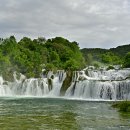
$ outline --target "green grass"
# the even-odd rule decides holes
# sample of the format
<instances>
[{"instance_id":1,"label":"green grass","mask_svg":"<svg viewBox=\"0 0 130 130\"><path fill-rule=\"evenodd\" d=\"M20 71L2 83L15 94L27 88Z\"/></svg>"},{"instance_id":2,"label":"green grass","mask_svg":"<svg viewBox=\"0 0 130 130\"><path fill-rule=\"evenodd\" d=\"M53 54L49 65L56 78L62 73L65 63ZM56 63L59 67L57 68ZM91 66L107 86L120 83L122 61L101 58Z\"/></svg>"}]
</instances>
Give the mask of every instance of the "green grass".
<instances>
[{"instance_id":1,"label":"green grass","mask_svg":"<svg viewBox=\"0 0 130 130\"><path fill-rule=\"evenodd\" d=\"M112 105L112 107L119 109L120 112L125 112L130 113L130 101L120 101L122 102L117 102Z\"/></svg>"}]
</instances>

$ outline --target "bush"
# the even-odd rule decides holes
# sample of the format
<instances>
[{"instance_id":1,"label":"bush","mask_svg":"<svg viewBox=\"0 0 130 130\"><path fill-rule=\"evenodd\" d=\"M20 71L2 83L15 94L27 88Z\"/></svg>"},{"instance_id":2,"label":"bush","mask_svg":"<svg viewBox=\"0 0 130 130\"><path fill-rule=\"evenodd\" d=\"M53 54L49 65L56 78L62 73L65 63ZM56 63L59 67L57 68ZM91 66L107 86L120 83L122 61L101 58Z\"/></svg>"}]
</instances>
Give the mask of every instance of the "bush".
<instances>
[{"instance_id":1,"label":"bush","mask_svg":"<svg viewBox=\"0 0 130 130\"><path fill-rule=\"evenodd\" d=\"M119 110L123 112L127 112L129 107L130 107L130 104L128 102L124 101L125 102L120 103L119 107L120 105L120 109Z\"/></svg>"},{"instance_id":2,"label":"bush","mask_svg":"<svg viewBox=\"0 0 130 130\"><path fill-rule=\"evenodd\" d=\"M100 67L98 63L94 63L93 66L97 69Z\"/></svg>"},{"instance_id":3,"label":"bush","mask_svg":"<svg viewBox=\"0 0 130 130\"><path fill-rule=\"evenodd\" d=\"M75 71L73 70L78 70L79 66L75 60L73 59L68 60L65 64L65 65L64 69L66 70L70 70Z\"/></svg>"},{"instance_id":4,"label":"bush","mask_svg":"<svg viewBox=\"0 0 130 130\"><path fill-rule=\"evenodd\" d=\"M109 66L108 66L107 70L116 69L111 65Z\"/></svg>"},{"instance_id":5,"label":"bush","mask_svg":"<svg viewBox=\"0 0 130 130\"><path fill-rule=\"evenodd\" d=\"M41 38L32 40L29 38L25 37L23 38L17 43L14 36L10 36L12 37L3 40L2 44L0 44L0 73L2 76L4 72L5 73L5 77L7 77L5 72L12 72L16 71L23 74L29 78L32 77L39 78L43 68L48 70L47 71L51 70L55 71L57 69L64 69L75 70L80 69L84 67L84 59L79 49L78 45L79 44L75 42L71 42L66 39L59 37L51 39L50 39L46 41L45 38Z\"/></svg>"},{"instance_id":6,"label":"bush","mask_svg":"<svg viewBox=\"0 0 130 130\"><path fill-rule=\"evenodd\" d=\"M123 67L129 68L130 66L130 52L128 52L125 57L124 60Z\"/></svg>"},{"instance_id":7,"label":"bush","mask_svg":"<svg viewBox=\"0 0 130 130\"><path fill-rule=\"evenodd\" d=\"M52 70L54 70L55 66L53 64L49 63L45 65L47 66L45 67L47 71Z\"/></svg>"},{"instance_id":8,"label":"bush","mask_svg":"<svg viewBox=\"0 0 130 130\"><path fill-rule=\"evenodd\" d=\"M130 102L128 101L121 101L123 102L118 102L112 105L114 108L118 108L120 112L130 112Z\"/></svg>"}]
</instances>

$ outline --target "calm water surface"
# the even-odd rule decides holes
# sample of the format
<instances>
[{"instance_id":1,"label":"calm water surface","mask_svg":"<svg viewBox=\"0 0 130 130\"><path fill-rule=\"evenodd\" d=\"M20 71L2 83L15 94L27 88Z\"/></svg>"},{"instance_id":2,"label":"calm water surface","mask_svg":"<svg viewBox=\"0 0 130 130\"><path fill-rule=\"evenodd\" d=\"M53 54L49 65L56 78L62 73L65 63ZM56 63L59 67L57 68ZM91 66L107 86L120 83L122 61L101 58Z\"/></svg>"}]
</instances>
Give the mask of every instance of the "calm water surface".
<instances>
[{"instance_id":1,"label":"calm water surface","mask_svg":"<svg viewBox=\"0 0 130 130\"><path fill-rule=\"evenodd\" d=\"M111 108L111 103L105 102L91 102L85 101L67 100L63 99L41 98L0 98L0 130L130 130L130 117L129 115L125 115L118 113L116 109Z\"/></svg>"}]
</instances>

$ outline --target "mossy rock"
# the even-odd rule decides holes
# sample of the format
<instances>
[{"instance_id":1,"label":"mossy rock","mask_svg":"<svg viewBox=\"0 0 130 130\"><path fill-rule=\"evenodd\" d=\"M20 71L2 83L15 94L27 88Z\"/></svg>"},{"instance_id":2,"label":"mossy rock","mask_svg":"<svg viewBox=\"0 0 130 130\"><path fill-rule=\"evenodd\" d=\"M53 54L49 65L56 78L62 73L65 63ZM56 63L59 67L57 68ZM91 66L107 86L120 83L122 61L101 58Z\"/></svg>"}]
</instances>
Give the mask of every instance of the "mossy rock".
<instances>
[{"instance_id":1,"label":"mossy rock","mask_svg":"<svg viewBox=\"0 0 130 130\"><path fill-rule=\"evenodd\" d=\"M88 77L89 75L88 70L85 70L85 73Z\"/></svg>"},{"instance_id":2,"label":"mossy rock","mask_svg":"<svg viewBox=\"0 0 130 130\"><path fill-rule=\"evenodd\" d=\"M3 82L3 85L8 85L8 81L4 81L6 82Z\"/></svg>"},{"instance_id":3,"label":"mossy rock","mask_svg":"<svg viewBox=\"0 0 130 130\"><path fill-rule=\"evenodd\" d=\"M51 79L54 79L54 75L51 75Z\"/></svg>"},{"instance_id":4,"label":"mossy rock","mask_svg":"<svg viewBox=\"0 0 130 130\"><path fill-rule=\"evenodd\" d=\"M84 76L80 76L78 80L81 81L87 80Z\"/></svg>"},{"instance_id":5,"label":"mossy rock","mask_svg":"<svg viewBox=\"0 0 130 130\"><path fill-rule=\"evenodd\" d=\"M48 84L49 90L52 90L53 85L52 84L52 79L48 79Z\"/></svg>"},{"instance_id":6,"label":"mossy rock","mask_svg":"<svg viewBox=\"0 0 130 130\"><path fill-rule=\"evenodd\" d=\"M21 74L19 72L15 72L16 76L16 79L20 80Z\"/></svg>"},{"instance_id":7,"label":"mossy rock","mask_svg":"<svg viewBox=\"0 0 130 130\"><path fill-rule=\"evenodd\" d=\"M3 71L2 76L5 81L8 81L13 82L14 80L13 72L4 72Z\"/></svg>"},{"instance_id":8,"label":"mossy rock","mask_svg":"<svg viewBox=\"0 0 130 130\"><path fill-rule=\"evenodd\" d=\"M107 70L115 69L114 66L110 65L111 66L108 66Z\"/></svg>"},{"instance_id":9,"label":"mossy rock","mask_svg":"<svg viewBox=\"0 0 130 130\"><path fill-rule=\"evenodd\" d=\"M62 97L63 95L64 97L66 90L70 87L72 80L73 72L72 71L68 71L66 72L66 76L65 81L64 79L60 92Z\"/></svg>"}]
</instances>

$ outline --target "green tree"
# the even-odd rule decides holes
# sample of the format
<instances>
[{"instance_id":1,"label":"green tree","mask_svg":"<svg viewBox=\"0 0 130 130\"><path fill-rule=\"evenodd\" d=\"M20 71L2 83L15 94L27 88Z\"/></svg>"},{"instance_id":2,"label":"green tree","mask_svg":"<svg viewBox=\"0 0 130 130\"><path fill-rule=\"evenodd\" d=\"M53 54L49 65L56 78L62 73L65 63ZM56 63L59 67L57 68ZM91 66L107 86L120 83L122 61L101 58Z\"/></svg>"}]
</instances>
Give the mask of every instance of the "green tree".
<instances>
[{"instance_id":1,"label":"green tree","mask_svg":"<svg viewBox=\"0 0 130 130\"><path fill-rule=\"evenodd\" d=\"M41 72L44 67L48 70L63 69L75 70L83 68L85 64L84 59L79 49L79 47L77 42L71 42L61 37L57 37L55 38L46 40L45 38L40 38L32 40L30 38L26 37L22 38L17 44L17 42L14 36L12 36L9 38L4 39L0 45L0 64L1 74L9 75L9 73L14 73L12 72L16 71L25 75L29 78L30 77L39 77Z\"/></svg>"},{"instance_id":2,"label":"green tree","mask_svg":"<svg viewBox=\"0 0 130 130\"><path fill-rule=\"evenodd\" d=\"M93 56L90 54L88 54L87 57L87 63L88 65L92 65L93 60Z\"/></svg>"},{"instance_id":3,"label":"green tree","mask_svg":"<svg viewBox=\"0 0 130 130\"><path fill-rule=\"evenodd\" d=\"M125 57L124 60L123 67L129 68L130 66L130 52L128 52Z\"/></svg>"},{"instance_id":4,"label":"green tree","mask_svg":"<svg viewBox=\"0 0 130 130\"><path fill-rule=\"evenodd\" d=\"M79 64L73 59L69 59L71 60L66 61L65 65L65 69L68 70L72 70L72 71L80 69L79 68Z\"/></svg>"}]
</instances>

